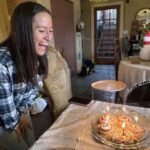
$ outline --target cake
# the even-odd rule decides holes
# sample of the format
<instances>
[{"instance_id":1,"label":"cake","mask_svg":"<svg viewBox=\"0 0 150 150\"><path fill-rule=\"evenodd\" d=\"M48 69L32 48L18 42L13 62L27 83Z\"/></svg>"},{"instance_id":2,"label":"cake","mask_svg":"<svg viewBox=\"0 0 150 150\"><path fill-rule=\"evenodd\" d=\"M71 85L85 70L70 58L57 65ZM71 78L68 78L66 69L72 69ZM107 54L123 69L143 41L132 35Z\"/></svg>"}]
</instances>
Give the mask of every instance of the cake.
<instances>
[{"instance_id":1,"label":"cake","mask_svg":"<svg viewBox=\"0 0 150 150\"><path fill-rule=\"evenodd\" d=\"M131 144L136 143L142 139L145 133L145 129L139 125L137 123L134 119L124 114L122 115L116 115L105 113L107 114L104 114L100 115L97 121L96 126L96 130L100 136L101 136L107 140L120 144ZM124 123L124 127L123 125Z\"/></svg>"}]
</instances>

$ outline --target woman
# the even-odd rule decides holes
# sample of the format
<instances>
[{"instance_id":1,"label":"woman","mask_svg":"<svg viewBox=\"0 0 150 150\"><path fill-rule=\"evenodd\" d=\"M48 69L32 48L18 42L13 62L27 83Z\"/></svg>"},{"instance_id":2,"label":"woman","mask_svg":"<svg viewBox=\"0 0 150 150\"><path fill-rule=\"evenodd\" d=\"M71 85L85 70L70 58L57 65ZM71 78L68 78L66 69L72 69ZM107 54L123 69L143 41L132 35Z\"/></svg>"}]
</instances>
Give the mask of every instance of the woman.
<instances>
[{"instance_id":1,"label":"woman","mask_svg":"<svg viewBox=\"0 0 150 150\"><path fill-rule=\"evenodd\" d=\"M28 113L28 109L33 103L38 93L37 79L37 75L41 75L44 79L47 75L48 70L47 68L48 64L46 52L47 47L48 43L51 39L53 29L52 24L50 13L46 8L41 5L37 3L31 2L25 2L17 6L12 16L11 21L11 30L10 35L7 40L0 44L0 141L7 149L16 150L25 150L33 144L34 139L31 133L32 130Z\"/></svg>"}]
</instances>

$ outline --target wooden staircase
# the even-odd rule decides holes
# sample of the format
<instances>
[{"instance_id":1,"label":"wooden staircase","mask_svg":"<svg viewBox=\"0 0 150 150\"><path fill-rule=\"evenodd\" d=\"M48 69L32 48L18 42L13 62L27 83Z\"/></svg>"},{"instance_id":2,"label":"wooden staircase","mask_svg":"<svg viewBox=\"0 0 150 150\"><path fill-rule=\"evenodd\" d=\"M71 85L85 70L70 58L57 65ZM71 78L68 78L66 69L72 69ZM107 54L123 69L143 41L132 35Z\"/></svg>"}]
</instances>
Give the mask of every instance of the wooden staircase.
<instances>
[{"instance_id":1,"label":"wooden staircase","mask_svg":"<svg viewBox=\"0 0 150 150\"><path fill-rule=\"evenodd\" d=\"M115 46L114 44L114 40L116 37L116 30L114 29L106 29L108 30L103 30L101 35L101 39L100 39L97 47L98 57L102 57L103 60L103 58L107 59L107 58L109 59L108 63L112 64L113 62L113 60L115 56L114 50Z\"/></svg>"},{"instance_id":2,"label":"wooden staircase","mask_svg":"<svg viewBox=\"0 0 150 150\"><path fill-rule=\"evenodd\" d=\"M116 29L104 29L102 32L101 37L98 42L97 51L97 57L99 57L98 60L102 61L99 63L104 64L114 64L116 69L116 79L118 78L117 76L118 72L118 68L119 62L121 58L121 54L119 38L117 38L116 31Z\"/></svg>"}]
</instances>

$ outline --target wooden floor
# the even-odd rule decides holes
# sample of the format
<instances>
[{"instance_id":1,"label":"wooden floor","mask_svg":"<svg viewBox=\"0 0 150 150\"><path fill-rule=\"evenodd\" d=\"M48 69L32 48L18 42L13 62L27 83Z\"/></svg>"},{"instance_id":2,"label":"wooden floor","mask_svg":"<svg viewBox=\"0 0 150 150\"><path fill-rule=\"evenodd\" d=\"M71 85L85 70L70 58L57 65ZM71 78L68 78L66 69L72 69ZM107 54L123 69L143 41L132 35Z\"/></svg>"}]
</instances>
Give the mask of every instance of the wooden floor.
<instances>
[{"instance_id":1,"label":"wooden floor","mask_svg":"<svg viewBox=\"0 0 150 150\"><path fill-rule=\"evenodd\" d=\"M77 96L87 98L92 98L92 90L90 85L92 85L90 84L96 81L105 80L115 80L116 76L115 78L115 66L113 65L95 65L95 69L94 67L95 72L89 75L82 77L81 77L77 75L75 75L71 77L72 85L72 91L74 96ZM99 94L97 93L97 97L95 97L96 99L101 98L102 98L103 92L98 90ZM99 98L98 96L99 95Z\"/></svg>"}]
</instances>

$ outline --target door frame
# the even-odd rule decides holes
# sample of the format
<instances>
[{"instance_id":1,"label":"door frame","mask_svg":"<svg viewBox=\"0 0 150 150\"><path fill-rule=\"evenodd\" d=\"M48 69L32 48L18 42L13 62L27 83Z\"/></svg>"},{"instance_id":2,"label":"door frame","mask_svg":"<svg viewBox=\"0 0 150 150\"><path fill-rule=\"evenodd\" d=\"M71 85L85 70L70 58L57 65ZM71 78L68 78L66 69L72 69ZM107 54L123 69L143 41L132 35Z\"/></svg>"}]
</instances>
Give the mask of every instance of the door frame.
<instances>
[{"instance_id":1,"label":"door frame","mask_svg":"<svg viewBox=\"0 0 150 150\"><path fill-rule=\"evenodd\" d=\"M97 37L98 39L97 34L97 12L100 11L110 10L113 9L114 11L114 9L118 12L116 13L117 17L116 15L117 18L115 19L116 21L116 25L115 38L118 38L120 33L120 25L119 27L120 23L120 5L112 5L114 6L110 5L112 6L96 7L94 10L94 24L95 28L94 35L94 48L95 46L94 51L95 49L94 55L94 59L96 64L115 64L115 57L114 59L115 55L115 49L112 51L114 51L111 57L103 56L106 54L104 49L104 53L99 56L99 52L97 52L97 47L98 45L96 44L98 40ZM110 29L110 25L109 23L109 29L101 31L105 33L105 32L109 32L107 31ZM114 42L113 44L112 42L112 46L114 46ZM109 18L109 22L110 20L111 19L113 18ZM120 50L119 48L119 52L120 54ZM113 42L113 40L111 41Z\"/></svg>"},{"instance_id":2,"label":"door frame","mask_svg":"<svg viewBox=\"0 0 150 150\"><path fill-rule=\"evenodd\" d=\"M102 7L109 6L120 5L120 22L119 27L120 25L119 35L119 39L122 39L123 37L123 24L124 24L123 20L124 12L123 14L124 7L124 3L123 1L121 2L105 3L101 4L103 3L92 5L91 6L91 49L92 49L91 51L92 61L95 62L94 57L95 54L93 53L95 52L94 47L95 49L94 42L94 38L95 40L94 35L95 28L94 23L94 9L97 7ZM120 45L122 45L122 40L121 42L120 40ZM121 47L121 54L122 52L122 46Z\"/></svg>"}]
</instances>

